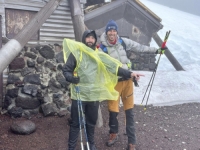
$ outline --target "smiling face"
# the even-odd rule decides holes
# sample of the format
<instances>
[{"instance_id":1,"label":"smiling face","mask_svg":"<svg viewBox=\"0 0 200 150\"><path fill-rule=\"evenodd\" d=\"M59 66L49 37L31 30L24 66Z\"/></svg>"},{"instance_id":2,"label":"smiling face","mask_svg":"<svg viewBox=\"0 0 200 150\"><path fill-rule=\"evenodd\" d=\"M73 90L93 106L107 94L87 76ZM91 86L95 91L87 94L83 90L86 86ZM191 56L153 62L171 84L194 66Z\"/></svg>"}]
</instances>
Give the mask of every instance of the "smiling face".
<instances>
[{"instance_id":1,"label":"smiling face","mask_svg":"<svg viewBox=\"0 0 200 150\"><path fill-rule=\"evenodd\" d=\"M117 38L117 31L113 29L112 29L108 31L107 32L107 38L110 43L114 42Z\"/></svg>"},{"instance_id":2,"label":"smiling face","mask_svg":"<svg viewBox=\"0 0 200 150\"><path fill-rule=\"evenodd\" d=\"M92 36L88 36L85 38L85 42L87 46L92 48L94 46L96 39Z\"/></svg>"}]
</instances>

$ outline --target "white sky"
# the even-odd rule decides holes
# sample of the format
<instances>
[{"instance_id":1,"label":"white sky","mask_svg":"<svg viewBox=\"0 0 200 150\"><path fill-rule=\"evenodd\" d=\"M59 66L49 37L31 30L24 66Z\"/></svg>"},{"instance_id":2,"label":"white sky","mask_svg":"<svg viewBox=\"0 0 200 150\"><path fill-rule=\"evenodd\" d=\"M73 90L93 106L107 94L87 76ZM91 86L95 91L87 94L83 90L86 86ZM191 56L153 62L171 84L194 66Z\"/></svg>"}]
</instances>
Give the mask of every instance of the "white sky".
<instances>
[{"instance_id":1,"label":"white sky","mask_svg":"<svg viewBox=\"0 0 200 150\"><path fill-rule=\"evenodd\" d=\"M171 30L171 32L167 44L171 52L179 62L186 71L176 71L167 58L162 54L161 58L156 75L150 95L148 102L148 104L159 105L170 105L186 103L193 102L200 102L200 17L195 15L174 9L158 4L151 2L147 0L139 0L144 4L162 19L161 23L165 26L158 33L161 38L164 38L166 31ZM141 104L143 97L152 74L152 72L147 72L141 71L139 72L145 74L145 77L141 77L139 82L140 87L135 87L135 104ZM156 43L152 40L151 46L158 47ZM144 100L143 105L145 105L148 91Z\"/></svg>"}]
</instances>

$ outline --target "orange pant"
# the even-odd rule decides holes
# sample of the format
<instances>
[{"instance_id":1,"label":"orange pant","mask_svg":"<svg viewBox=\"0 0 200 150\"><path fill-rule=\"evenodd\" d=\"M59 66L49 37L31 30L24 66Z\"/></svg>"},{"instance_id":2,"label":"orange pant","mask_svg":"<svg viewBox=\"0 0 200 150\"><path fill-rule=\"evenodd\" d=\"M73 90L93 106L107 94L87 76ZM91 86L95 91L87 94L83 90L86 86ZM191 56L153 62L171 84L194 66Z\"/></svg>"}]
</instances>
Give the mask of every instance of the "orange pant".
<instances>
[{"instance_id":1,"label":"orange pant","mask_svg":"<svg viewBox=\"0 0 200 150\"><path fill-rule=\"evenodd\" d=\"M121 97L123 104L124 110L127 110L134 107L134 103L133 90L133 83L132 79L127 80L118 82L116 86L115 87L115 91L116 89L119 93L119 96L117 101L115 100L108 100L108 107L109 111L114 112L119 112L119 107L120 97Z\"/></svg>"}]
</instances>

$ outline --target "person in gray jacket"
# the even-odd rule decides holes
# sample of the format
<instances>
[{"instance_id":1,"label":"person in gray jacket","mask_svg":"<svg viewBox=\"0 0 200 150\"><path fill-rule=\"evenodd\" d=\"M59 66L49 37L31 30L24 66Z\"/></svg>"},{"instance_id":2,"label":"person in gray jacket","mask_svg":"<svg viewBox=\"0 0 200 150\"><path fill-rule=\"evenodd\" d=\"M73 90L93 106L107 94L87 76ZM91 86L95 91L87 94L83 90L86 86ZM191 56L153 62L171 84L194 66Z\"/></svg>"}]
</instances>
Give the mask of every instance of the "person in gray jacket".
<instances>
[{"instance_id":1,"label":"person in gray jacket","mask_svg":"<svg viewBox=\"0 0 200 150\"><path fill-rule=\"evenodd\" d=\"M134 116L133 109L134 105L133 88L133 82L131 78L129 78L119 77L118 82L115 88L119 93L118 101L114 101L110 100L108 101L109 119L110 134L109 139L106 143L106 145L110 147L111 146L118 140L118 123L117 116L119 112L119 106L120 96L122 101L126 116L126 132L128 137L128 141L127 150L134 150L136 146L136 140L134 124ZM118 60L123 64L122 68L127 69L127 70L131 68L131 64L130 61L127 56L127 52L125 51L131 50L135 52L148 52L154 54L164 53L164 51L166 48L161 50L153 47L149 47L144 45L142 45L132 40L126 38L122 38L118 36L118 27L115 21L111 20L107 23L105 31L101 36L100 39L101 44L99 50L103 51L112 57Z\"/></svg>"}]
</instances>

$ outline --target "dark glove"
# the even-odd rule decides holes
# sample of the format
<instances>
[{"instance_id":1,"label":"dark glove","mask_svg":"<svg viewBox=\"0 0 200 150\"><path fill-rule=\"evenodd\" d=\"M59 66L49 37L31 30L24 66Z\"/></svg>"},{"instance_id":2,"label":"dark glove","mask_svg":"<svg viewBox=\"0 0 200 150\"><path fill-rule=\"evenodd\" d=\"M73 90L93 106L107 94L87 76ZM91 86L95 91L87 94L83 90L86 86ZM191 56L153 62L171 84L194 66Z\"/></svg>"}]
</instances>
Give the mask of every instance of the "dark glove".
<instances>
[{"instance_id":1,"label":"dark glove","mask_svg":"<svg viewBox=\"0 0 200 150\"><path fill-rule=\"evenodd\" d=\"M165 46L164 48L159 48L156 52L156 54L164 54L166 49L169 49Z\"/></svg>"},{"instance_id":2,"label":"dark glove","mask_svg":"<svg viewBox=\"0 0 200 150\"><path fill-rule=\"evenodd\" d=\"M78 77L74 77L73 75L71 82L71 83L76 84L78 84L80 82L80 78Z\"/></svg>"}]
</instances>

